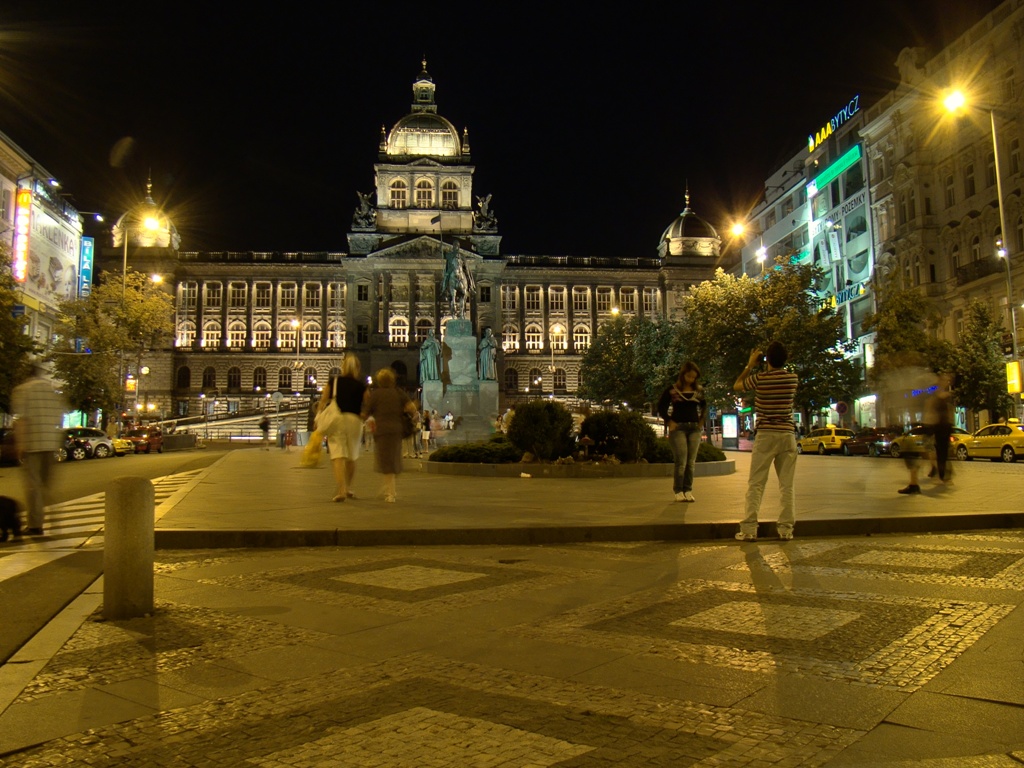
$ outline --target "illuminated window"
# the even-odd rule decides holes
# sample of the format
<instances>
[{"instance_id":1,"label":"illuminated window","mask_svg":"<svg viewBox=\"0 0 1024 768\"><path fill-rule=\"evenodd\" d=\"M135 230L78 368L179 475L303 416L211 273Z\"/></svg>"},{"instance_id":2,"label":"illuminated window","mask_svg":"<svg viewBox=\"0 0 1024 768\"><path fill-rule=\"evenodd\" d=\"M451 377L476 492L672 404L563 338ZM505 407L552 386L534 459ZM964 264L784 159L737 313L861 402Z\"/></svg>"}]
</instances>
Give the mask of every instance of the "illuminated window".
<instances>
[{"instance_id":1,"label":"illuminated window","mask_svg":"<svg viewBox=\"0 0 1024 768\"><path fill-rule=\"evenodd\" d=\"M560 324L556 324L550 327L550 344L552 350L563 351L567 350L567 336L565 327Z\"/></svg>"},{"instance_id":2,"label":"illuminated window","mask_svg":"<svg viewBox=\"0 0 1024 768\"><path fill-rule=\"evenodd\" d=\"M308 309L319 309L321 304L321 285L313 283L304 285L304 306Z\"/></svg>"},{"instance_id":3,"label":"illuminated window","mask_svg":"<svg viewBox=\"0 0 1024 768\"><path fill-rule=\"evenodd\" d=\"M416 182L416 208L432 208L434 199L434 188L432 182L424 179Z\"/></svg>"},{"instance_id":4,"label":"illuminated window","mask_svg":"<svg viewBox=\"0 0 1024 768\"><path fill-rule=\"evenodd\" d=\"M186 282L182 284L181 297L182 307L187 310L194 310L197 305L198 284L195 282Z\"/></svg>"},{"instance_id":5,"label":"illuminated window","mask_svg":"<svg viewBox=\"0 0 1024 768\"><path fill-rule=\"evenodd\" d=\"M204 286L205 299L204 306L209 309L217 309L221 307L222 301L222 285L218 282L214 283L206 283Z\"/></svg>"},{"instance_id":6,"label":"illuminated window","mask_svg":"<svg viewBox=\"0 0 1024 768\"><path fill-rule=\"evenodd\" d=\"M302 336L303 349L311 351L319 350L321 346L321 340L322 334L320 326L314 323L308 323L303 327Z\"/></svg>"},{"instance_id":7,"label":"illuminated window","mask_svg":"<svg viewBox=\"0 0 1024 768\"><path fill-rule=\"evenodd\" d=\"M625 288L621 290L620 297L621 300L620 307L623 312L629 312L631 313L636 311L636 290L632 288Z\"/></svg>"},{"instance_id":8,"label":"illuminated window","mask_svg":"<svg viewBox=\"0 0 1024 768\"><path fill-rule=\"evenodd\" d=\"M573 308L575 312L588 312L590 308L589 295L589 289L577 287L573 289Z\"/></svg>"},{"instance_id":9,"label":"illuminated window","mask_svg":"<svg viewBox=\"0 0 1024 768\"><path fill-rule=\"evenodd\" d=\"M648 316L654 315L657 313L658 305L658 297L657 290L653 288L645 288L643 291L643 313Z\"/></svg>"},{"instance_id":10,"label":"illuminated window","mask_svg":"<svg viewBox=\"0 0 1024 768\"><path fill-rule=\"evenodd\" d=\"M591 343L591 332L589 327L585 325L576 325L573 330L573 339L574 351L579 352L583 352L587 350Z\"/></svg>"},{"instance_id":11,"label":"illuminated window","mask_svg":"<svg viewBox=\"0 0 1024 768\"><path fill-rule=\"evenodd\" d=\"M203 348L209 350L214 350L220 345L222 332L221 324L217 321L208 321L203 328L203 336L201 342Z\"/></svg>"},{"instance_id":12,"label":"illuminated window","mask_svg":"<svg viewBox=\"0 0 1024 768\"><path fill-rule=\"evenodd\" d=\"M180 348L191 348L195 342L196 332L196 328L194 323L190 321L185 321L179 327L177 338L177 346Z\"/></svg>"},{"instance_id":13,"label":"illuminated window","mask_svg":"<svg viewBox=\"0 0 1024 768\"><path fill-rule=\"evenodd\" d=\"M427 339L429 331L434 327L433 321L430 319L422 318L416 321L415 339L417 343L421 343Z\"/></svg>"},{"instance_id":14,"label":"illuminated window","mask_svg":"<svg viewBox=\"0 0 1024 768\"><path fill-rule=\"evenodd\" d=\"M549 287L548 292L549 310L553 312L564 312L566 304L565 299L565 287Z\"/></svg>"},{"instance_id":15,"label":"illuminated window","mask_svg":"<svg viewBox=\"0 0 1024 768\"><path fill-rule=\"evenodd\" d=\"M346 335L345 330L345 324L338 322L330 323L328 330L328 347L335 350L344 348Z\"/></svg>"},{"instance_id":16,"label":"illuminated window","mask_svg":"<svg viewBox=\"0 0 1024 768\"><path fill-rule=\"evenodd\" d=\"M403 209L407 207L407 193L408 187L404 180L399 179L392 181L390 188L390 207L396 209Z\"/></svg>"},{"instance_id":17,"label":"illuminated window","mask_svg":"<svg viewBox=\"0 0 1024 768\"><path fill-rule=\"evenodd\" d=\"M295 328L288 323L280 325L278 333L278 348L282 350L295 350L297 339L297 333Z\"/></svg>"},{"instance_id":18,"label":"illuminated window","mask_svg":"<svg viewBox=\"0 0 1024 768\"><path fill-rule=\"evenodd\" d=\"M409 329L407 319L400 317L392 317L389 326L389 342L391 346L406 346L408 343L408 333Z\"/></svg>"},{"instance_id":19,"label":"illuminated window","mask_svg":"<svg viewBox=\"0 0 1024 768\"><path fill-rule=\"evenodd\" d=\"M329 308L332 310L341 310L344 308L345 294L345 283L334 283L328 284L328 294Z\"/></svg>"},{"instance_id":20,"label":"illuminated window","mask_svg":"<svg viewBox=\"0 0 1024 768\"><path fill-rule=\"evenodd\" d=\"M270 309L270 283L257 283L255 290L256 294L254 302L253 302L257 309Z\"/></svg>"},{"instance_id":21,"label":"illuminated window","mask_svg":"<svg viewBox=\"0 0 1024 768\"><path fill-rule=\"evenodd\" d=\"M279 369L278 376L278 390L292 390L292 369L287 367L283 367Z\"/></svg>"},{"instance_id":22,"label":"illuminated window","mask_svg":"<svg viewBox=\"0 0 1024 768\"><path fill-rule=\"evenodd\" d=\"M266 369L262 367L256 367L253 372L253 388L257 391L262 391L266 389L267 376Z\"/></svg>"},{"instance_id":23,"label":"illuminated window","mask_svg":"<svg viewBox=\"0 0 1024 768\"><path fill-rule=\"evenodd\" d=\"M543 347L543 332L540 326L535 324L531 324L526 327L525 332L525 344L527 351L540 351Z\"/></svg>"},{"instance_id":24,"label":"illuminated window","mask_svg":"<svg viewBox=\"0 0 1024 768\"><path fill-rule=\"evenodd\" d=\"M539 286L527 286L525 290L525 307L527 311L539 311L541 308L541 290Z\"/></svg>"},{"instance_id":25,"label":"illuminated window","mask_svg":"<svg viewBox=\"0 0 1024 768\"><path fill-rule=\"evenodd\" d=\"M236 309L241 308L245 308L246 304L246 285L243 283L234 283L230 283L229 296L230 307Z\"/></svg>"},{"instance_id":26,"label":"illuminated window","mask_svg":"<svg viewBox=\"0 0 1024 768\"><path fill-rule=\"evenodd\" d=\"M518 328L514 325L505 325L502 330L502 347L505 352L513 352L518 351L520 347L519 334Z\"/></svg>"},{"instance_id":27,"label":"illuminated window","mask_svg":"<svg viewBox=\"0 0 1024 768\"><path fill-rule=\"evenodd\" d=\"M246 338L246 329L244 324L239 322L234 322L229 325L228 332L228 344L229 348L240 349L245 346Z\"/></svg>"},{"instance_id":28,"label":"illuminated window","mask_svg":"<svg viewBox=\"0 0 1024 768\"><path fill-rule=\"evenodd\" d=\"M253 345L255 349L262 350L267 350L270 346L272 333L271 326L265 322L260 322L255 325L253 336Z\"/></svg>"},{"instance_id":29,"label":"illuminated window","mask_svg":"<svg viewBox=\"0 0 1024 768\"><path fill-rule=\"evenodd\" d=\"M610 312L612 305L612 288L598 288L596 296L596 307L598 312Z\"/></svg>"},{"instance_id":30,"label":"illuminated window","mask_svg":"<svg viewBox=\"0 0 1024 768\"><path fill-rule=\"evenodd\" d=\"M516 310L518 306L518 294L516 286L502 286L501 293L502 311L512 310Z\"/></svg>"},{"instance_id":31,"label":"illuminated window","mask_svg":"<svg viewBox=\"0 0 1024 768\"><path fill-rule=\"evenodd\" d=\"M456 209L458 206L458 185L453 181L448 180L443 183L441 189L441 194L442 208L449 209Z\"/></svg>"},{"instance_id":32,"label":"illuminated window","mask_svg":"<svg viewBox=\"0 0 1024 768\"><path fill-rule=\"evenodd\" d=\"M297 288L294 283L285 283L281 285L280 292L280 307L292 309L296 308Z\"/></svg>"}]
</instances>

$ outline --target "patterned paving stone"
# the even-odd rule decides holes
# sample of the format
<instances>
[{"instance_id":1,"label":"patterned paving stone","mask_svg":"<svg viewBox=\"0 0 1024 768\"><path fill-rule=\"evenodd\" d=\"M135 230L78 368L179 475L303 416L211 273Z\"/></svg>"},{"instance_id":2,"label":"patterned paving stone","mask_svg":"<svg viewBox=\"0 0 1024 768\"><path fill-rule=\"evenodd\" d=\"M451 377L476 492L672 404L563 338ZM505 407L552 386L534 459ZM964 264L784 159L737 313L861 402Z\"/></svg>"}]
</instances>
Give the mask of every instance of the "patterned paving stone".
<instances>
[{"instance_id":1,"label":"patterned paving stone","mask_svg":"<svg viewBox=\"0 0 1024 768\"><path fill-rule=\"evenodd\" d=\"M902 691L914 691L937 674L1014 608L1010 605L782 588L688 579L665 590L651 590L607 603L588 606L534 625L519 625L509 630L522 635L629 652L761 672L787 671Z\"/></svg>"},{"instance_id":2,"label":"patterned paving stone","mask_svg":"<svg viewBox=\"0 0 1024 768\"><path fill-rule=\"evenodd\" d=\"M336 565L326 559L318 563L267 570L262 572L202 579L200 583L213 583L235 588L268 592L317 603L365 608L405 616L427 615L440 609L462 607L501 600L529 590L542 589L598 576L600 572L565 568L514 558L499 560L449 554L426 557L412 557L383 553L376 555L345 559L345 565Z\"/></svg>"},{"instance_id":3,"label":"patterned paving stone","mask_svg":"<svg viewBox=\"0 0 1024 768\"><path fill-rule=\"evenodd\" d=\"M819 766L861 736L860 732L724 707L708 706L451 661L422 653L348 669L241 694L220 702L207 702L69 736L0 761L0 765L28 768L74 764L163 766L252 765L295 768L301 766L420 766L460 768L467 766L562 766L578 768L614 765L631 766Z\"/></svg>"},{"instance_id":4,"label":"patterned paving stone","mask_svg":"<svg viewBox=\"0 0 1024 768\"><path fill-rule=\"evenodd\" d=\"M822 576L899 580L955 586L1018 590L1024 590L1024 547L950 546L926 543L917 544L876 542L860 543L816 543L788 545L784 551L762 551L759 560L735 564L731 570L742 571L756 568L776 574L795 573Z\"/></svg>"}]
</instances>

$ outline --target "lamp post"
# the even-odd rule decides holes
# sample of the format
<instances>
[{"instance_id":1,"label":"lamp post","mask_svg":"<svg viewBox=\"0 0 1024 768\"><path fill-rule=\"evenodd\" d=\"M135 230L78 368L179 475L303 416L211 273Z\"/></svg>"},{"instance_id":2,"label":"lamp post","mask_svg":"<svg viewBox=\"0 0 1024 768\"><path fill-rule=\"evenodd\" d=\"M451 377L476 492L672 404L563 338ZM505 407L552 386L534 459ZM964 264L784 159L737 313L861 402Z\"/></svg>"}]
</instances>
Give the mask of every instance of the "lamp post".
<instances>
[{"instance_id":1,"label":"lamp post","mask_svg":"<svg viewBox=\"0 0 1024 768\"><path fill-rule=\"evenodd\" d=\"M760 272L763 277L765 263L767 256L767 250L763 243L763 231L749 231L747 225L741 222L735 222L732 226L730 230L734 237L738 238L748 234L751 235L757 235L759 239L759 246L755 252L756 259L760 266Z\"/></svg>"},{"instance_id":2,"label":"lamp post","mask_svg":"<svg viewBox=\"0 0 1024 768\"><path fill-rule=\"evenodd\" d=\"M132 228L128 222L127 213L122 220L121 229L123 249L121 309L122 319L125 311L126 303L128 244L129 238ZM160 220L153 216L148 216L142 221L143 229L154 232L160 228ZM124 394L125 380L125 369L124 350L122 349L119 362L119 372L118 377L122 387L122 395ZM138 405L138 392L136 389L135 398Z\"/></svg>"},{"instance_id":3,"label":"lamp post","mask_svg":"<svg viewBox=\"0 0 1024 768\"><path fill-rule=\"evenodd\" d=\"M1000 233L1000 237L996 242L997 256L1005 260L1006 272L1007 300L1010 316L1012 347L1012 363L1019 366L1019 353L1015 305L1013 295L1010 254L1006 244L1007 233L1000 164L999 159L999 147L994 107L980 107L985 109L989 116L991 144L992 143ZM967 107L967 99L961 90L952 90L943 98L943 104L947 111L954 114ZM1018 394L1014 407L1014 412L1019 415L1020 398Z\"/></svg>"}]
</instances>

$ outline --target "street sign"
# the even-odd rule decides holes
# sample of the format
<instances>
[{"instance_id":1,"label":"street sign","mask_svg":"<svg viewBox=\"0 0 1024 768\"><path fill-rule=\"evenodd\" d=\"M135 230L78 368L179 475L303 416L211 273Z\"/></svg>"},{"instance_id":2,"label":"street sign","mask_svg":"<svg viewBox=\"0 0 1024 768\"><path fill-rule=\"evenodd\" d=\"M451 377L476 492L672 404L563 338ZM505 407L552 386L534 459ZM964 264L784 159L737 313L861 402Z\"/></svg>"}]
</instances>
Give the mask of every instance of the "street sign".
<instances>
[{"instance_id":1,"label":"street sign","mask_svg":"<svg viewBox=\"0 0 1024 768\"><path fill-rule=\"evenodd\" d=\"M845 415L848 411L848 406L846 402L841 401L837 403L835 408L836 412L841 416Z\"/></svg>"}]
</instances>

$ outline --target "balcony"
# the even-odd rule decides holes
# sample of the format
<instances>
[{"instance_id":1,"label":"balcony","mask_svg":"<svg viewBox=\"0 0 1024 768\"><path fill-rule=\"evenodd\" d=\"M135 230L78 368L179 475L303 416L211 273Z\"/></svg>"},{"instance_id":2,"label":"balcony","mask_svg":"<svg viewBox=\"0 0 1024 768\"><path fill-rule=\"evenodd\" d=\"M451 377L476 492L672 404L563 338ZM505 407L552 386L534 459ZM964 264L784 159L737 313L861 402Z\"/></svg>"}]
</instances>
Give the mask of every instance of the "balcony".
<instances>
[{"instance_id":1,"label":"balcony","mask_svg":"<svg viewBox=\"0 0 1024 768\"><path fill-rule=\"evenodd\" d=\"M956 273L957 286L962 286L974 281L993 274L999 273L1004 271L1005 267L1001 261L995 257L991 257L986 259L979 259L957 268Z\"/></svg>"}]
</instances>

